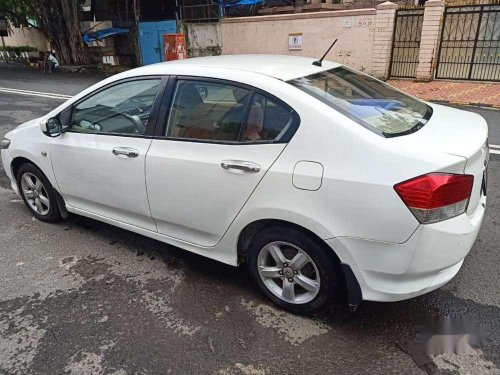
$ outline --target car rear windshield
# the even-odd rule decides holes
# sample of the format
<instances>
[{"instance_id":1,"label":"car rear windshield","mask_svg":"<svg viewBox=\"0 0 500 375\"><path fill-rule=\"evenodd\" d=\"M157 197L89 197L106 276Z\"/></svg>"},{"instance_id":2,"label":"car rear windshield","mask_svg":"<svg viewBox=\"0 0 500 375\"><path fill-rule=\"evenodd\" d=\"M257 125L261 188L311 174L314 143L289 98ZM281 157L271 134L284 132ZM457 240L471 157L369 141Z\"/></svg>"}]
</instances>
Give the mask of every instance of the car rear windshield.
<instances>
[{"instance_id":1,"label":"car rear windshield","mask_svg":"<svg viewBox=\"0 0 500 375\"><path fill-rule=\"evenodd\" d=\"M388 85L369 76L344 67L340 67L289 81L289 83L295 86L357 122L373 131L387 137L391 137L408 134L416 131L426 124L432 113L431 107L422 102L400 92Z\"/></svg>"}]
</instances>

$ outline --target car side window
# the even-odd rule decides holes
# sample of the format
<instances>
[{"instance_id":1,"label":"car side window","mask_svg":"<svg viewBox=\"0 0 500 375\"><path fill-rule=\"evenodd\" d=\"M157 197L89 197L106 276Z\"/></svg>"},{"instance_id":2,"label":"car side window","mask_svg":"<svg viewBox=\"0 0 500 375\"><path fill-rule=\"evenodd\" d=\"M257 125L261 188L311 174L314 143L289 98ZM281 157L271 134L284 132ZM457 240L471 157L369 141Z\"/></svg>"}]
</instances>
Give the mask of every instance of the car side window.
<instances>
[{"instance_id":1,"label":"car side window","mask_svg":"<svg viewBox=\"0 0 500 375\"><path fill-rule=\"evenodd\" d=\"M70 124L70 130L74 132L89 133L103 133L137 135L145 135L149 118L160 81L160 79L145 79L125 82L114 85L78 103L73 109Z\"/></svg>"},{"instance_id":2,"label":"car side window","mask_svg":"<svg viewBox=\"0 0 500 375\"><path fill-rule=\"evenodd\" d=\"M284 106L269 98L263 95L256 93L253 98L249 111L248 116L242 138L242 142L269 141L276 140L286 131L293 121L292 111Z\"/></svg>"},{"instance_id":3,"label":"car side window","mask_svg":"<svg viewBox=\"0 0 500 375\"><path fill-rule=\"evenodd\" d=\"M244 88L216 82L189 80L178 80L176 86L171 106L165 136L198 140L231 141L238 141L243 123L245 119L252 92Z\"/></svg>"}]
</instances>

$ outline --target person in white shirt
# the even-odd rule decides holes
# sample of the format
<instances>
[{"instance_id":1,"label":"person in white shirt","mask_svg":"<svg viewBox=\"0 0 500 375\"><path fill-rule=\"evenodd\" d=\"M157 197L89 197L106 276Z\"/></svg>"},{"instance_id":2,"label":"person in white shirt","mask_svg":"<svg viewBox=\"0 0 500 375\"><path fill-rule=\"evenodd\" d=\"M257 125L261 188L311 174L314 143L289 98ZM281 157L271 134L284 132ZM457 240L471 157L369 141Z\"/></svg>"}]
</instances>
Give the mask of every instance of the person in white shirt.
<instances>
[{"instance_id":1,"label":"person in white shirt","mask_svg":"<svg viewBox=\"0 0 500 375\"><path fill-rule=\"evenodd\" d=\"M47 51L46 57L47 65L46 63L47 72L51 73L54 72L55 68L57 68L59 67L59 63L55 56L49 51Z\"/></svg>"}]
</instances>

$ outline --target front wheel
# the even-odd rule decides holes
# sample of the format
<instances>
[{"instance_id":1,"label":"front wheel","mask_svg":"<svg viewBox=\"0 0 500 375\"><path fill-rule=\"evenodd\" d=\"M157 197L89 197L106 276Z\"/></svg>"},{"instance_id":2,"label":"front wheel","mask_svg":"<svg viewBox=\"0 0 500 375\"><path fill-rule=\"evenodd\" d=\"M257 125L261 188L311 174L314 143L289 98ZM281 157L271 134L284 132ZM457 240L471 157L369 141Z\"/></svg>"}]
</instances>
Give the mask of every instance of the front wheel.
<instances>
[{"instance_id":1,"label":"front wheel","mask_svg":"<svg viewBox=\"0 0 500 375\"><path fill-rule=\"evenodd\" d=\"M58 206L54 189L46 177L41 170L32 164L27 163L22 165L17 172L17 182L20 193L24 202L33 215L39 220L47 222L53 222L60 219L60 212Z\"/></svg>"},{"instance_id":2,"label":"front wheel","mask_svg":"<svg viewBox=\"0 0 500 375\"><path fill-rule=\"evenodd\" d=\"M249 270L257 285L271 301L284 310L296 313L309 313L317 311L325 307L334 298L338 290L339 269L334 261L333 254L329 254L330 249L326 248L310 235L294 228L277 227L264 230L256 234L250 248L247 261Z\"/></svg>"}]
</instances>

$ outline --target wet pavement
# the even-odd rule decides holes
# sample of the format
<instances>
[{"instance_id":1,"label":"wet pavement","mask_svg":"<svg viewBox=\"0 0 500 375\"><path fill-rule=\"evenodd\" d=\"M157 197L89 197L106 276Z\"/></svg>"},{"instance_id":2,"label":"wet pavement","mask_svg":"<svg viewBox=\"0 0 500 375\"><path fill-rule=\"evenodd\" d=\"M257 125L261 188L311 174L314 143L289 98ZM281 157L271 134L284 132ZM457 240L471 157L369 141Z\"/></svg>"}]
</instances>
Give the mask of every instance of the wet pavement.
<instances>
[{"instance_id":1,"label":"wet pavement","mask_svg":"<svg viewBox=\"0 0 500 375\"><path fill-rule=\"evenodd\" d=\"M7 63L0 60L0 88L10 88L68 95L75 95L92 84L101 80L106 77L101 75L86 73L64 73L60 72L51 74L42 74L32 68L28 68L14 62Z\"/></svg>"},{"instance_id":2,"label":"wet pavement","mask_svg":"<svg viewBox=\"0 0 500 375\"><path fill-rule=\"evenodd\" d=\"M446 286L427 295L403 302L387 303L364 302L354 314L343 305L333 305L319 316L309 317L296 316L276 309L254 287L244 267L230 267L121 229L76 215L66 221L55 224L42 223L32 217L19 198L10 190L2 170L0 180L0 351L0 374L301 374L423 374L410 357L395 346L397 340L415 338L415 326L430 317L463 317L483 327L489 334L488 339L470 354L433 356L441 374L500 374L500 203L500 156L492 155L489 172L489 197L487 213L478 239L457 277ZM60 100L0 93L0 136L19 123L41 115L60 104ZM73 94L96 80L93 76L75 75L51 82L31 83L31 90ZM500 126L500 113L489 110L483 113L496 132ZM0 65L0 87L17 82L5 78L5 71Z\"/></svg>"}]
</instances>

